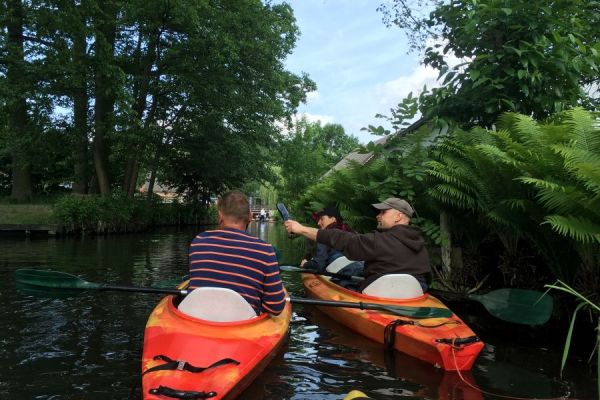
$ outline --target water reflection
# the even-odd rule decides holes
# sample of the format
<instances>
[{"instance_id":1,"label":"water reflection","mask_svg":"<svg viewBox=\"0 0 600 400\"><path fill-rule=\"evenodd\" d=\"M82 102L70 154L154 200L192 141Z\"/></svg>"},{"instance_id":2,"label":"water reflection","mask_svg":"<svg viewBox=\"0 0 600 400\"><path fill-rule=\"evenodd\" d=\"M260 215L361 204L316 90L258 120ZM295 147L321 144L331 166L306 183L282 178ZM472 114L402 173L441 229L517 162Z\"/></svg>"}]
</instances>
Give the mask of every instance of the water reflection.
<instances>
[{"instance_id":1,"label":"water reflection","mask_svg":"<svg viewBox=\"0 0 600 400\"><path fill-rule=\"evenodd\" d=\"M88 238L49 239L37 240L0 238L0 314L4 322L0 337L0 398L26 399L118 399L139 398L139 374L143 332L147 317L159 299L159 295L100 292L91 292L70 298L44 299L27 296L16 290L13 274L17 268L47 268L68 272L90 281L142 286L148 286L179 279L187 273L187 248L198 228L180 230L162 230L151 234ZM240 398L247 400L268 399L286 399L339 400L352 389L364 390L375 399L479 399L489 398L469 389L455 374L445 373L419 361L395 352L394 357L383 352L381 346L353 333L310 306L296 306L294 310L288 345ZM483 338L488 343L469 377L475 385L496 393L524 397L557 397L568 393L582 399L596 399L594 375L582 361L570 362L565 380L558 377L561 349L521 345L501 340L489 333ZM303 238L289 239L280 223L253 224L248 227L250 232L278 246L283 255L282 264L296 264L304 256L305 246ZM287 291L296 296L303 295L299 274L283 273Z\"/></svg>"}]
</instances>

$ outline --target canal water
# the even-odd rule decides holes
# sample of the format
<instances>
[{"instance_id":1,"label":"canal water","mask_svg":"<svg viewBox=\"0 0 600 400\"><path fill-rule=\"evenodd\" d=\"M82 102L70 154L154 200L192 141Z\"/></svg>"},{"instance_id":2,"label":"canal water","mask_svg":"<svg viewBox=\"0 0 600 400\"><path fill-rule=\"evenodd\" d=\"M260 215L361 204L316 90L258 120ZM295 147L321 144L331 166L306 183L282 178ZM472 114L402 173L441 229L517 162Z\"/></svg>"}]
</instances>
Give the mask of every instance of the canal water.
<instances>
[{"instance_id":1,"label":"canal water","mask_svg":"<svg viewBox=\"0 0 600 400\"><path fill-rule=\"evenodd\" d=\"M89 281L136 286L158 285L178 279L187 273L187 248L197 229L187 228L183 230L161 230L152 233L102 237L28 239L1 237L0 244L0 399L140 399L140 362L144 328L148 315L159 300L159 295L91 291L77 297L52 299L30 297L19 292L15 286L14 271L20 268L38 268L58 270L78 275ZM353 333L310 306L295 306L287 345L269 366L242 395L241 399L284 399L339 400L352 389L362 389L374 399L455 399L475 400L499 398L478 391L469 385L510 398L564 398L597 399L595 377L583 354L569 360L564 376L559 376L562 349L560 342L537 340L534 330L500 323L479 314L470 315L467 308L456 310L487 343L472 371L460 377L455 373L445 373L419 361L398 353L385 353L381 346ZM282 252L282 264L297 264L305 252L303 238L289 239L279 223L252 224L248 227L251 233L277 246ZM283 273L287 291L296 296L302 296L302 287L298 274Z\"/></svg>"}]
</instances>

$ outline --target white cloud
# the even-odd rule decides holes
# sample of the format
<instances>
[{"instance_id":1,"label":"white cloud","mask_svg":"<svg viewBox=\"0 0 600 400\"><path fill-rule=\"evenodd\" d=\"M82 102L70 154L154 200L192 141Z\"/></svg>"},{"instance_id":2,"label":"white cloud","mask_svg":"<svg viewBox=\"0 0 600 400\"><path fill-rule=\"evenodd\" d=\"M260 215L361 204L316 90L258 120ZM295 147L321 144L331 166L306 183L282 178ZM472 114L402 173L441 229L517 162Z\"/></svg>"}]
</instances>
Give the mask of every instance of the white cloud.
<instances>
[{"instance_id":1,"label":"white cloud","mask_svg":"<svg viewBox=\"0 0 600 400\"><path fill-rule=\"evenodd\" d=\"M319 122L323 125L330 123L334 123L335 119L335 117L330 115L320 115L308 113L303 113L299 115L296 115L295 119L294 117L295 121L305 118L308 122Z\"/></svg>"},{"instance_id":2,"label":"white cloud","mask_svg":"<svg viewBox=\"0 0 600 400\"><path fill-rule=\"evenodd\" d=\"M416 96L420 93L425 85L430 89L433 87L439 86L436 80L439 74L438 70L420 65L408 75L401 76L392 80L374 86L372 93L373 97L377 99L379 104L388 108L395 106L397 104L411 92Z\"/></svg>"}]
</instances>

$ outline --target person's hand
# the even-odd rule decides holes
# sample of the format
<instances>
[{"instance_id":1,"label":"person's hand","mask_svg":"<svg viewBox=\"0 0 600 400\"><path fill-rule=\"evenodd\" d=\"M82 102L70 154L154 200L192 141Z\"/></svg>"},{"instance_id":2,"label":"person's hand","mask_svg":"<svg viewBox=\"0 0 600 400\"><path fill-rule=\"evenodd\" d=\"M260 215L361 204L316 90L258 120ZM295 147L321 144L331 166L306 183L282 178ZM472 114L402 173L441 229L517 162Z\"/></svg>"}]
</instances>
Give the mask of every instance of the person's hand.
<instances>
[{"instance_id":1,"label":"person's hand","mask_svg":"<svg viewBox=\"0 0 600 400\"><path fill-rule=\"evenodd\" d=\"M304 265L307 261L307 259L303 259L300 263L300 267L304 267Z\"/></svg>"},{"instance_id":2,"label":"person's hand","mask_svg":"<svg viewBox=\"0 0 600 400\"><path fill-rule=\"evenodd\" d=\"M301 230L303 226L299 223L296 221L292 220L288 220L284 222L284 224L285 228L288 233L297 233Z\"/></svg>"}]
</instances>

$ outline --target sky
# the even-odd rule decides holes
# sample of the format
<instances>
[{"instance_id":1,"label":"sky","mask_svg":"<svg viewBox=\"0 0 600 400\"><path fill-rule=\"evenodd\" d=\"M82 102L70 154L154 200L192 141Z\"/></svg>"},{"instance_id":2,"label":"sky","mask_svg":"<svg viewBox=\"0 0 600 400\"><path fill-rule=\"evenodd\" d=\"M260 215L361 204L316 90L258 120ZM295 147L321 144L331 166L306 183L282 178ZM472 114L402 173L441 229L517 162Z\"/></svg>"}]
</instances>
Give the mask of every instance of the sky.
<instances>
[{"instance_id":1,"label":"sky","mask_svg":"<svg viewBox=\"0 0 600 400\"><path fill-rule=\"evenodd\" d=\"M404 32L397 27L386 27L382 20L382 14L376 10L381 0L287 0L293 9L301 33L292 54L286 60L287 69L295 73L306 72L317 85L317 90L308 94L307 102L299 107L299 115L305 114L308 120L342 124L346 133L357 136L362 144L379 138L359 129L368 125L386 125L384 120L375 118L375 114L390 115L390 111L411 91L416 95L426 83L428 88L435 86L438 71L420 65L418 52L409 53L408 41Z\"/></svg>"}]
</instances>

